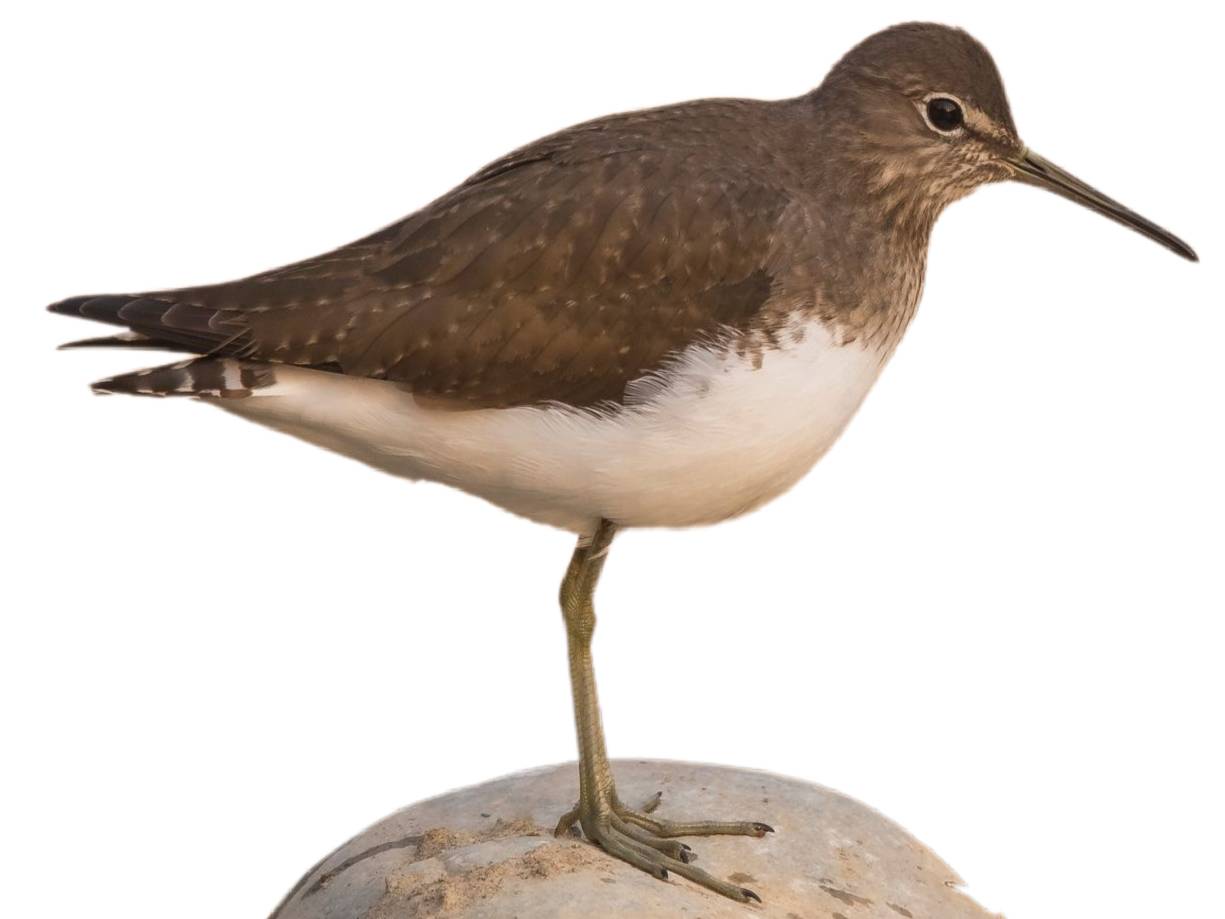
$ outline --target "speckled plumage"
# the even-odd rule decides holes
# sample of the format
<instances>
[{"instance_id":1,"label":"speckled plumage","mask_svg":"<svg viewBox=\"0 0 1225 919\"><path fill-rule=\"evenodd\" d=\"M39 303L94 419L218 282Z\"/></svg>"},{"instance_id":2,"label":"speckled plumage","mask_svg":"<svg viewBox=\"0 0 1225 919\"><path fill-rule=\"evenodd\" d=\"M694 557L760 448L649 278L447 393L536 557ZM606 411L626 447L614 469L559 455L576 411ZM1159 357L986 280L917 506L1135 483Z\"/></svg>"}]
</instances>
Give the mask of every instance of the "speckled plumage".
<instances>
[{"instance_id":1,"label":"speckled plumage","mask_svg":"<svg viewBox=\"0 0 1225 919\"><path fill-rule=\"evenodd\" d=\"M871 36L842 58L813 92L780 102L716 98L609 116L556 132L498 159L437 200L393 225L333 252L234 282L175 291L71 298L50 309L127 326L120 337L85 342L187 351L199 358L98 381L97 391L198 397L401 476L445 481L529 517L587 533L605 518L623 526L704 524L756 507L796 481L838 437L907 328L920 299L929 234L942 208L982 184L1011 177L1042 184L1120 220L1187 256L1185 244L1026 150L1017 136L999 75L987 51L964 31L909 23ZM936 95L959 114L949 131L932 124L928 103Z\"/></svg>"},{"instance_id":2,"label":"speckled plumage","mask_svg":"<svg viewBox=\"0 0 1225 919\"><path fill-rule=\"evenodd\" d=\"M902 162L913 150L865 142L856 119L831 120L824 104L860 84L870 48L860 46L834 69L824 85L806 96L785 101L707 100L600 118L539 140L492 163L432 204L375 234L322 256L227 284L126 296L76 297L51 309L124 325L158 343L204 353L303 366L401 383L418 395L470 407L504 407L549 402L580 406L620 403L630 381L659 369L667 358L694 341L730 336L741 351L772 346L779 328L797 312L814 314L836 325L847 342L861 337L886 350L896 343L917 304L928 234L936 212L961 190L935 198L919 193ZM981 74L950 71L949 79L968 86ZM898 32L889 41L914 44L924 33ZM957 47L978 48L965 33L949 33ZM993 68L983 51L971 58L979 68ZM987 101L1007 115L1002 96Z\"/></svg>"},{"instance_id":3,"label":"speckled plumage","mask_svg":"<svg viewBox=\"0 0 1225 919\"><path fill-rule=\"evenodd\" d=\"M401 383L420 396L444 398L473 407L503 407L553 401L579 406L620 400L628 382L657 368L666 355L700 336L769 327L768 301L802 295L801 267L785 246L808 227L777 233L795 193L796 176L775 169L770 141L785 121L769 104L725 101L622 115L562 132L500 160L413 216L333 253L230 284L133 297L77 298L55 309L122 323L157 340L259 360L308 366Z\"/></svg>"}]
</instances>

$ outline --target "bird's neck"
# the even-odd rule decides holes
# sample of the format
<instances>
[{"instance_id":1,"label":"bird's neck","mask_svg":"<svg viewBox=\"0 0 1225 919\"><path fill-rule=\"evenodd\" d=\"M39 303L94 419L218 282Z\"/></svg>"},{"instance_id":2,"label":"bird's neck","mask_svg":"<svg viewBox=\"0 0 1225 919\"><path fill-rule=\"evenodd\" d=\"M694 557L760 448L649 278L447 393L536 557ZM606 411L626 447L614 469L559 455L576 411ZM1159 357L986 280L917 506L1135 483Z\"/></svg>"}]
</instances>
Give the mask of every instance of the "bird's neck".
<instances>
[{"instance_id":1,"label":"bird's neck","mask_svg":"<svg viewBox=\"0 0 1225 919\"><path fill-rule=\"evenodd\" d=\"M847 107L839 103L837 86L824 85L815 92L783 104L794 109L789 123L793 133L784 145L794 174L803 186L803 195L817 239L816 304L819 315L836 323L844 338L891 351L912 319L921 291L932 225L947 202L928 194L923 184L907 174L895 153L859 129L854 120L835 116Z\"/></svg>"},{"instance_id":2,"label":"bird's neck","mask_svg":"<svg viewBox=\"0 0 1225 919\"><path fill-rule=\"evenodd\" d=\"M822 269L817 276L817 301L831 310L845 335L891 353L914 315L921 294L930 234L940 208L896 194L875 164L851 158L840 161L836 156L827 160L828 172L813 185L813 207L827 230L822 235Z\"/></svg>"}]
</instances>

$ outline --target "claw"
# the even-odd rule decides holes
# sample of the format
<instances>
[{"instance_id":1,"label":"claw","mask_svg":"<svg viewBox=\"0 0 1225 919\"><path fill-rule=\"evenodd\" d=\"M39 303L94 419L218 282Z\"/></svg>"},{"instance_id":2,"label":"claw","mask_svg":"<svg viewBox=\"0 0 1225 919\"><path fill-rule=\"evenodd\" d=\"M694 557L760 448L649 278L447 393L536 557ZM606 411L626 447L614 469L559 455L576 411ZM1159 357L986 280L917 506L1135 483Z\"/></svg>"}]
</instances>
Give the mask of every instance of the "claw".
<instances>
[{"instance_id":1,"label":"claw","mask_svg":"<svg viewBox=\"0 0 1225 919\"><path fill-rule=\"evenodd\" d=\"M560 820L556 831L560 834L581 828L581 833L609 854L647 872L659 880L666 880L674 873L707 889L740 902L763 902L755 891L733 884L691 864L698 857L690 846L675 838L684 835L739 835L759 838L774 831L768 824L757 822L723 822L713 821L679 822L647 816L659 803L662 794L658 792L637 811L627 808L621 804L614 790L609 790L589 802L582 802Z\"/></svg>"},{"instance_id":2,"label":"claw","mask_svg":"<svg viewBox=\"0 0 1225 919\"><path fill-rule=\"evenodd\" d=\"M566 835L578 835L577 828L577 824L580 812L580 808L577 803L572 809L560 818L554 830L554 836L559 838Z\"/></svg>"}]
</instances>

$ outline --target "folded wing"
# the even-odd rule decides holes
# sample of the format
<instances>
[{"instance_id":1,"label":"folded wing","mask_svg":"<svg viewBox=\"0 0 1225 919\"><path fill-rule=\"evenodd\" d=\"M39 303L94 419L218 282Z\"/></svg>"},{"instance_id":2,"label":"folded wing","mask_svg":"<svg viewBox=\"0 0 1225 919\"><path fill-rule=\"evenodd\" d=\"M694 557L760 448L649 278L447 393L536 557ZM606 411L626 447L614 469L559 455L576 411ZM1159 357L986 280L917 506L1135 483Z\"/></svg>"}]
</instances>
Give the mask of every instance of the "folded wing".
<instances>
[{"instance_id":1,"label":"folded wing","mask_svg":"<svg viewBox=\"0 0 1225 919\"><path fill-rule=\"evenodd\" d=\"M334 252L235 282L148 294L77 297L52 305L51 310L126 326L132 334L113 341L258 362L285 363L398 382L415 392L473 407L502 407L553 401L585 406L623 399L627 382L651 372L688 342L754 328L777 302L805 294L796 266L780 262L773 245L782 220L795 221L793 198L776 168L763 178L768 136L744 136L735 144L713 145L714 126L742 103L724 101L630 114L572 128L515 152L408 218Z\"/></svg>"}]
</instances>

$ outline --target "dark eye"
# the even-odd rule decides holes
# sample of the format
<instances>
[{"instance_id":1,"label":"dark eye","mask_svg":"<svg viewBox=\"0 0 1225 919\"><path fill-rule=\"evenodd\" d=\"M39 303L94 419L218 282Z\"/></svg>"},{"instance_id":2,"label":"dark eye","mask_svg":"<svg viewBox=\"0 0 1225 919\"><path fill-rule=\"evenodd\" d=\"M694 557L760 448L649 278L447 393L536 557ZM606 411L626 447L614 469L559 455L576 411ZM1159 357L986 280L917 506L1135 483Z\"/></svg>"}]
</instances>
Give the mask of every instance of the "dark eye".
<instances>
[{"instance_id":1,"label":"dark eye","mask_svg":"<svg viewBox=\"0 0 1225 919\"><path fill-rule=\"evenodd\" d=\"M955 100L947 97L936 97L929 100L927 104L927 116L932 126L943 132L952 132L963 125L964 119L962 108Z\"/></svg>"}]
</instances>

